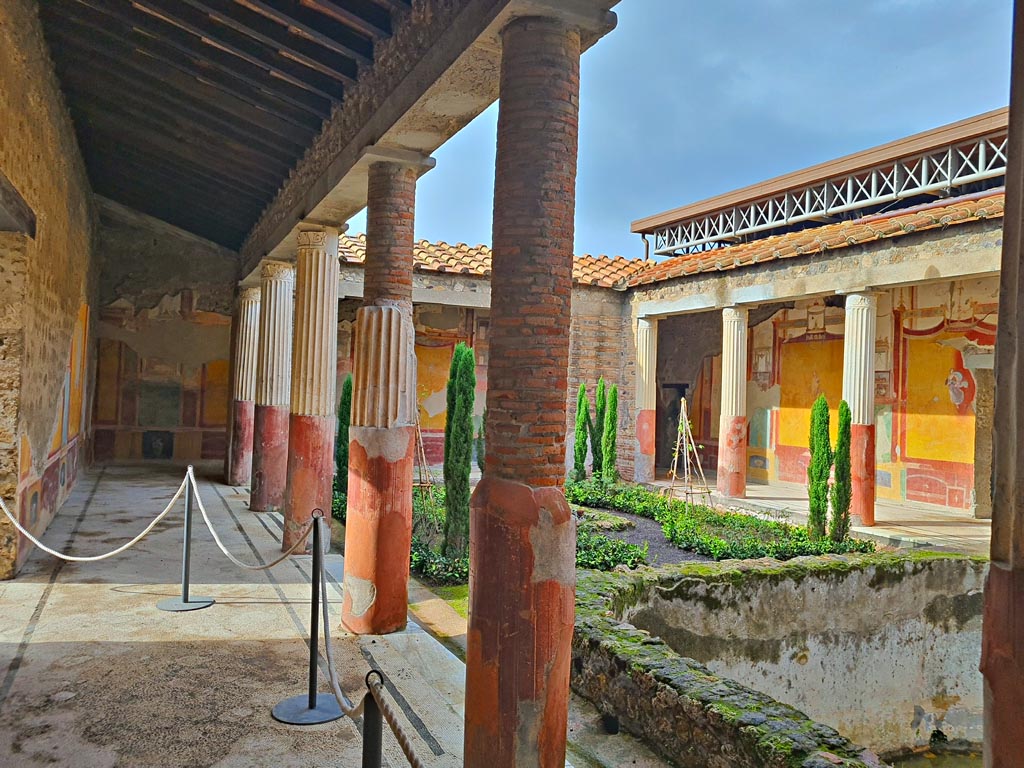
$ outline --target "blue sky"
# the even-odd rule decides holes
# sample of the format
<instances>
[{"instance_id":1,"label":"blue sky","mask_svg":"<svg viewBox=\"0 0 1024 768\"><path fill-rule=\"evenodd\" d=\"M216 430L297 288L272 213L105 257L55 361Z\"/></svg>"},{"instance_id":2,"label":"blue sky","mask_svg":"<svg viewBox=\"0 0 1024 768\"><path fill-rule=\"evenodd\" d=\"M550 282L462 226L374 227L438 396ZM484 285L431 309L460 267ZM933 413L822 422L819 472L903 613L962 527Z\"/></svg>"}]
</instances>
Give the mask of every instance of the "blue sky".
<instances>
[{"instance_id":1,"label":"blue sky","mask_svg":"<svg viewBox=\"0 0 1024 768\"><path fill-rule=\"evenodd\" d=\"M623 0L615 9L619 27L582 57L580 148L576 216L576 253L642 255L642 242L628 230L632 220L1002 106L1007 104L1012 0L719 0L711 2L672 0ZM416 238L490 244L497 105L493 106L436 152L437 167L418 183ZM365 219L363 213L351 220L349 233L364 231Z\"/></svg>"}]
</instances>

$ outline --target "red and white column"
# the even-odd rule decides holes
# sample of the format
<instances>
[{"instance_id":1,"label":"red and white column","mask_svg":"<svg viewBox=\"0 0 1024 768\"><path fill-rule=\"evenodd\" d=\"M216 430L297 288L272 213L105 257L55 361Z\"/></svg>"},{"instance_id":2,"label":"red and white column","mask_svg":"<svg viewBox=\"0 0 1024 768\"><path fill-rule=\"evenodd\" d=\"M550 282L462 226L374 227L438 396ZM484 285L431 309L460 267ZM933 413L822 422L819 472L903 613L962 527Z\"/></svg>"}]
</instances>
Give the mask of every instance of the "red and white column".
<instances>
[{"instance_id":1,"label":"red and white column","mask_svg":"<svg viewBox=\"0 0 1024 768\"><path fill-rule=\"evenodd\" d=\"M637 325L636 346L637 363L636 370L636 442L634 462L634 481L639 482L652 482L655 478L656 418L657 388L656 380L658 323L656 319L640 318Z\"/></svg>"},{"instance_id":2,"label":"red and white column","mask_svg":"<svg viewBox=\"0 0 1024 768\"><path fill-rule=\"evenodd\" d=\"M336 406L338 282L338 228L302 223L299 230L296 268L295 311L292 359L285 516L282 550L291 548L303 532L315 509L321 509L330 520L334 470L334 441L337 428ZM307 550L313 541L311 536L306 545Z\"/></svg>"},{"instance_id":3,"label":"red and white column","mask_svg":"<svg viewBox=\"0 0 1024 768\"><path fill-rule=\"evenodd\" d=\"M486 468L471 500L470 555L470 604L466 671L465 762L466 768L560 768L564 765L575 594L575 521L563 493L577 149L580 45L580 32L557 19L520 17L503 29L493 224L493 266L487 400Z\"/></svg>"},{"instance_id":4,"label":"red and white column","mask_svg":"<svg viewBox=\"0 0 1024 768\"><path fill-rule=\"evenodd\" d=\"M412 305L412 288L416 167L399 163L378 161L370 166L368 183L367 238L363 303L356 316L352 416L350 430L348 511L346 528L344 592L342 622L350 631L361 634L382 634L402 629L406 625L412 520L412 487L416 437L416 367Z\"/></svg>"},{"instance_id":5,"label":"red and white column","mask_svg":"<svg viewBox=\"0 0 1024 768\"><path fill-rule=\"evenodd\" d=\"M259 287L243 288L239 294L237 312L237 327L235 337L232 413L232 430L227 478L228 485L244 486L250 484L253 444L253 426L261 292Z\"/></svg>"},{"instance_id":6,"label":"red and white column","mask_svg":"<svg viewBox=\"0 0 1024 768\"><path fill-rule=\"evenodd\" d=\"M728 307L723 310L723 326L721 402L717 473L717 490L723 496L729 498L745 498L747 454L747 416L746 412L748 309L741 307Z\"/></svg>"},{"instance_id":7,"label":"red and white column","mask_svg":"<svg viewBox=\"0 0 1024 768\"><path fill-rule=\"evenodd\" d=\"M283 512L287 471L288 437L294 303L294 266L279 262L265 262L261 269L260 329L257 360L250 510Z\"/></svg>"},{"instance_id":8,"label":"red and white column","mask_svg":"<svg viewBox=\"0 0 1024 768\"><path fill-rule=\"evenodd\" d=\"M851 469L852 483L851 520L854 525L871 526L875 524L875 467L874 368L877 315L877 298L874 294L859 293L846 295L844 343L843 397L851 411Z\"/></svg>"}]
</instances>

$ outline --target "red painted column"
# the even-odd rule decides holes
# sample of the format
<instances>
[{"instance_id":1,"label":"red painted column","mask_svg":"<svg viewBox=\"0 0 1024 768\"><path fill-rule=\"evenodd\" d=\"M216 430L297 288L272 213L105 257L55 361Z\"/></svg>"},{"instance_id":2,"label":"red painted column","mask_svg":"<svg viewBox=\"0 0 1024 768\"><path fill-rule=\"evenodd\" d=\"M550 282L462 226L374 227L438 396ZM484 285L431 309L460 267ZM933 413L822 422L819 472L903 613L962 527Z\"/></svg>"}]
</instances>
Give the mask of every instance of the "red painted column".
<instances>
[{"instance_id":1,"label":"red painted column","mask_svg":"<svg viewBox=\"0 0 1024 768\"><path fill-rule=\"evenodd\" d=\"M745 498L747 456L747 422L746 409L748 310L741 307L730 307L723 310L723 337L721 403L717 473L717 490L723 496L730 498Z\"/></svg>"},{"instance_id":2,"label":"red painted column","mask_svg":"<svg viewBox=\"0 0 1024 768\"><path fill-rule=\"evenodd\" d=\"M250 510L281 512L284 508L287 472L288 438L294 303L294 266L279 262L265 262L261 269L261 296L259 341L258 345Z\"/></svg>"},{"instance_id":3,"label":"red painted column","mask_svg":"<svg viewBox=\"0 0 1024 768\"><path fill-rule=\"evenodd\" d=\"M253 443L254 402L256 383L256 370L261 292L259 287L244 288L239 295L237 315L238 326L235 338L232 414L232 430L227 477L228 484L241 486L250 484Z\"/></svg>"},{"instance_id":4,"label":"red painted column","mask_svg":"<svg viewBox=\"0 0 1024 768\"><path fill-rule=\"evenodd\" d=\"M868 293L846 295L846 308L844 338L843 398L851 409L851 467L852 495L850 511L851 521L854 525L873 526L875 522L875 489L876 485L875 458L875 399L874 362L877 319L877 296Z\"/></svg>"},{"instance_id":5,"label":"red painted column","mask_svg":"<svg viewBox=\"0 0 1024 768\"><path fill-rule=\"evenodd\" d=\"M491 327L487 398L486 467L471 500L470 611L467 659L464 765L470 768L564 767L575 592L575 522L561 488L565 473L566 401L578 127L580 34L557 19L520 17L503 29L494 209Z\"/></svg>"},{"instance_id":6,"label":"red painted column","mask_svg":"<svg viewBox=\"0 0 1024 768\"><path fill-rule=\"evenodd\" d=\"M330 519L334 470L334 440L337 428L336 401L338 282L338 228L302 224L298 236L294 331L292 361L285 516L282 551L293 546L311 519L313 510L320 509ZM307 539L307 550L313 540Z\"/></svg>"},{"instance_id":7,"label":"red painted column","mask_svg":"<svg viewBox=\"0 0 1024 768\"><path fill-rule=\"evenodd\" d=\"M657 341L658 325L656 319L640 318L637 325L636 348L637 363L636 368L636 442L634 458L634 481L639 482L652 482L655 478L656 418L657 386L656 381L657 357Z\"/></svg>"},{"instance_id":8,"label":"red painted column","mask_svg":"<svg viewBox=\"0 0 1024 768\"><path fill-rule=\"evenodd\" d=\"M1006 183L1006 200L1000 280L1000 295L995 367L995 402L992 475L993 505L991 536L991 564L984 591L985 600L981 668L985 681L985 767L990 768L1017 768L1024 757L1024 498L1024 407L1024 299L1024 276L1021 265L1024 258L1024 3L1014 4L1013 45Z\"/></svg>"},{"instance_id":9,"label":"red painted column","mask_svg":"<svg viewBox=\"0 0 1024 768\"><path fill-rule=\"evenodd\" d=\"M367 242L363 302L356 317L352 415L350 433L348 514L346 527L344 596L341 621L350 631L361 634L382 634L403 629L406 624L412 520L412 489L416 423L414 331L412 313L412 285L416 167L396 162L376 162L370 166L368 183Z\"/></svg>"}]
</instances>

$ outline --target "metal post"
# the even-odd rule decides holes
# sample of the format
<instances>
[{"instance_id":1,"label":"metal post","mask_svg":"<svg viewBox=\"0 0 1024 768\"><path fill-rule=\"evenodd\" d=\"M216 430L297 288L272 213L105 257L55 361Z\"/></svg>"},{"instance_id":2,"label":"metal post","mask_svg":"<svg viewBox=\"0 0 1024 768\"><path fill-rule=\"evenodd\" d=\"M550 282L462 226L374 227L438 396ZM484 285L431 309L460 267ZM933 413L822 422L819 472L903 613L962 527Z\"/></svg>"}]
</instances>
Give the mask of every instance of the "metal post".
<instances>
[{"instance_id":1,"label":"metal post","mask_svg":"<svg viewBox=\"0 0 1024 768\"><path fill-rule=\"evenodd\" d=\"M180 598L165 598L157 603L158 609L170 612L192 611L208 607L215 603L214 598L204 597L190 597L190 573L193 499L192 492L191 476L193 469L190 464L186 479L184 493L185 512L184 523L182 565L182 585Z\"/></svg>"},{"instance_id":2,"label":"metal post","mask_svg":"<svg viewBox=\"0 0 1024 768\"><path fill-rule=\"evenodd\" d=\"M321 606L321 598L320 589L323 565L323 551L321 543L321 526L323 522L323 511L318 509L312 512L313 528L313 543L311 585L311 619L308 690L306 694L291 697L280 702L272 709L272 717L279 722L296 725L314 725L333 721L342 717L343 713L333 693L317 693L318 667L319 612Z\"/></svg>"},{"instance_id":3,"label":"metal post","mask_svg":"<svg viewBox=\"0 0 1024 768\"><path fill-rule=\"evenodd\" d=\"M363 727L363 747L361 768L381 768L382 760L382 727L383 723L382 714L370 688L370 678L374 675L380 676L379 672L373 670L366 675L367 693L364 700Z\"/></svg>"}]
</instances>

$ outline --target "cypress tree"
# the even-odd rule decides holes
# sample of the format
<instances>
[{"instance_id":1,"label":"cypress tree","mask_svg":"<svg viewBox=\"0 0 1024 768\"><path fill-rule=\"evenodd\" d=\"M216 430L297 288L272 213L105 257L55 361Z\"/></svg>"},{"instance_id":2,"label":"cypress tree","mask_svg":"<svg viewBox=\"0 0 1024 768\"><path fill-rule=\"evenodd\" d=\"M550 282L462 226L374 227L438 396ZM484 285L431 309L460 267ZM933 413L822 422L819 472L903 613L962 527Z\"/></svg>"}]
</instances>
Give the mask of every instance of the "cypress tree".
<instances>
[{"instance_id":1,"label":"cypress tree","mask_svg":"<svg viewBox=\"0 0 1024 768\"><path fill-rule=\"evenodd\" d=\"M575 483L586 479L586 468L585 464L590 426L590 414L589 401L587 397L585 384L581 382L578 391L575 425L574 460L572 479Z\"/></svg>"},{"instance_id":2,"label":"cypress tree","mask_svg":"<svg viewBox=\"0 0 1024 768\"><path fill-rule=\"evenodd\" d=\"M809 438L810 458L808 469L808 486L809 502L808 531L811 539L816 540L824 537L828 510L829 477L832 461L832 452L829 433L829 412L826 398L822 393L812 406Z\"/></svg>"},{"instance_id":3,"label":"cypress tree","mask_svg":"<svg viewBox=\"0 0 1024 768\"><path fill-rule=\"evenodd\" d=\"M599 478L602 476L604 463L603 459L602 444L606 407L606 385L602 376L598 382L595 400L594 416L592 421L588 421L588 428L590 435L590 442L592 461L592 472L594 476Z\"/></svg>"},{"instance_id":4,"label":"cypress tree","mask_svg":"<svg viewBox=\"0 0 1024 768\"><path fill-rule=\"evenodd\" d=\"M444 465L445 499L446 515L445 519L443 553L447 557L462 557L467 554L469 542L469 526L470 476L474 435L472 418L475 394L475 359L472 349L460 342L455 349L451 369L453 375L448 382L448 394L453 407L446 415L446 435Z\"/></svg>"},{"instance_id":5,"label":"cypress tree","mask_svg":"<svg viewBox=\"0 0 1024 768\"><path fill-rule=\"evenodd\" d=\"M618 416L618 394L617 385L612 385L607 401L602 440L602 447L603 463L601 476L604 483L611 485L618 481L617 466L617 438Z\"/></svg>"},{"instance_id":6,"label":"cypress tree","mask_svg":"<svg viewBox=\"0 0 1024 768\"><path fill-rule=\"evenodd\" d=\"M352 375L348 374L343 383L338 414L338 423L335 450L335 467L334 488L337 493L347 494L348 488L349 440L349 430L351 418L351 413L353 382Z\"/></svg>"},{"instance_id":7,"label":"cypress tree","mask_svg":"<svg viewBox=\"0 0 1024 768\"><path fill-rule=\"evenodd\" d=\"M838 419L838 434L834 457L834 483L831 490L831 500L832 514L829 527L829 537L836 542L841 542L847 538L850 528L850 507L852 496L851 455L851 412L848 404L844 399L839 406Z\"/></svg>"},{"instance_id":8,"label":"cypress tree","mask_svg":"<svg viewBox=\"0 0 1024 768\"><path fill-rule=\"evenodd\" d=\"M480 425L475 444L476 456L476 461L481 474L484 472L485 464L485 434L487 413L486 408L483 412Z\"/></svg>"}]
</instances>

